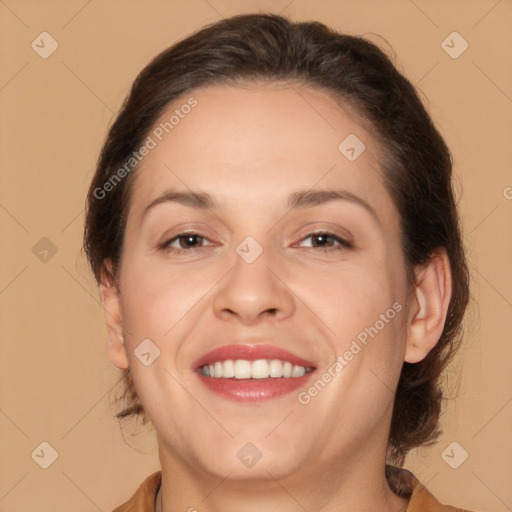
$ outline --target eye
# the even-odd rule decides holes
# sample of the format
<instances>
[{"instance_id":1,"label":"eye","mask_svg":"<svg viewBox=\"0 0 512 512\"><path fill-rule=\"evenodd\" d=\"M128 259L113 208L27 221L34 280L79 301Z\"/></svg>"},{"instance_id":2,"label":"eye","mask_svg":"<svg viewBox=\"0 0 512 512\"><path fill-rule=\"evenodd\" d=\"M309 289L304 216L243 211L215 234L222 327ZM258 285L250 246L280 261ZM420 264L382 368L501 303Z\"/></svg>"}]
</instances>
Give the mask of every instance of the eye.
<instances>
[{"instance_id":1,"label":"eye","mask_svg":"<svg viewBox=\"0 0 512 512\"><path fill-rule=\"evenodd\" d=\"M206 244L207 238L197 233L189 232L191 233L181 233L168 240L161 245L161 249L169 252L180 253L197 251L208 245L214 245L213 243Z\"/></svg>"},{"instance_id":2,"label":"eye","mask_svg":"<svg viewBox=\"0 0 512 512\"><path fill-rule=\"evenodd\" d=\"M318 233L313 233L304 238L299 244L302 247L307 247L319 249L335 249L349 248L353 246L350 243L344 239L332 233L326 232L316 232ZM304 244L308 239L310 241Z\"/></svg>"}]
</instances>

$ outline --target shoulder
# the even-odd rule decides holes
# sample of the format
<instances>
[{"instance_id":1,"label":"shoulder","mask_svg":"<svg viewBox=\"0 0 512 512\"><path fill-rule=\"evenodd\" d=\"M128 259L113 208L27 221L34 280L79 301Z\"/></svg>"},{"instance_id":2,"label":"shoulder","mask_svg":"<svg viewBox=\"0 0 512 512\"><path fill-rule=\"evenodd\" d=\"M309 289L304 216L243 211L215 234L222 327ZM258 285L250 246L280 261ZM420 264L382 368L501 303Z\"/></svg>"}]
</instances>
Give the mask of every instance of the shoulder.
<instances>
[{"instance_id":1,"label":"shoulder","mask_svg":"<svg viewBox=\"0 0 512 512\"><path fill-rule=\"evenodd\" d=\"M409 504L405 512L471 512L460 508L441 504L428 490L425 486L420 483L413 473L405 469L388 466L386 468L386 474L390 486L395 493L401 496L409 497Z\"/></svg>"},{"instance_id":2,"label":"shoulder","mask_svg":"<svg viewBox=\"0 0 512 512\"><path fill-rule=\"evenodd\" d=\"M471 512L455 507L441 504L417 479L411 472L405 469L386 466L386 473L390 486L394 492L401 496L409 497L409 503L406 512ZM156 494L161 484L161 472L158 471L146 478L129 501L113 510L112 512L153 512L155 504L155 500Z\"/></svg>"},{"instance_id":3,"label":"shoulder","mask_svg":"<svg viewBox=\"0 0 512 512\"><path fill-rule=\"evenodd\" d=\"M156 494L161 484L161 472L159 471L154 473L144 480L130 500L122 505L114 509L112 512L153 512L154 510Z\"/></svg>"}]
</instances>

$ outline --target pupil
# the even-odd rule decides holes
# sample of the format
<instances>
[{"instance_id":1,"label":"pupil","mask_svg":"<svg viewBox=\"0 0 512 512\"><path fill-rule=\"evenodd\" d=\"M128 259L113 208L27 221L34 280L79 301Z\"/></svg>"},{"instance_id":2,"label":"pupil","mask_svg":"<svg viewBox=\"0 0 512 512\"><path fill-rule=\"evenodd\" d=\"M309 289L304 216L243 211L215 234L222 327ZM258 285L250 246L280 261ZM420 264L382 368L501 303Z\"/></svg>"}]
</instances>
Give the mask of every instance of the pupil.
<instances>
[{"instance_id":1,"label":"pupil","mask_svg":"<svg viewBox=\"0 0 512 512\"><path fill-rule=\"evenodd\" d=\"M317 244L321 246L328 245L329 237L330 239L329 235L316 235L316 238Z\"/></svg>"},{"instance_id":2,"label":"pupil","mask_svg":"<svg viewBox=\"0 0 512 512\"><path fill-rule=\"evenodd\" d=\"M196 235L189 235L184 238L185 244L187 246L192 246L196 244L197 242L198 236Z\"/></svg>"}]
</instances>

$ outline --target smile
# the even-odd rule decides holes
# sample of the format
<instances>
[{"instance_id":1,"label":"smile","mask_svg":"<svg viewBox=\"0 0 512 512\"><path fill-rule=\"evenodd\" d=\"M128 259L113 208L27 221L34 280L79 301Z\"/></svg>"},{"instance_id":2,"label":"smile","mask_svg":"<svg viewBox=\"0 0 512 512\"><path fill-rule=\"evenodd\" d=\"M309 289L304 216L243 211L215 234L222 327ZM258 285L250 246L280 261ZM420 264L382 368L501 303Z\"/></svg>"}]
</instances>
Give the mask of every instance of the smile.
<instances>
[{"instance_id":1,"label":"smile","mask_svg":"<svg viewBox=\"0 0 512 512\"><path fill-rule=\"evenodd\" d=\"M201 366L200 371L204 377L221 378L248 379L287 378L294 378L301 377L307 373L312 371L312 367L306 367L298 365L294 365L290 362L277 359L268 360L264 359L260 359L252 361L241 359L235 360L218 361L212 364Z\"/></svg>"},{"instance_id":2,"label":"smile","mask_svg":"<svg viewBox=\"0 0 512 512\"><path fill-rule=\"evenodd\" d=\"M193 368L203 385L214 393L232 401L243 402L259 402L274 399L289 393L304 385L316 369L312 362L301 358L281 348L271 345L258 345L232 344L215 349L202 357L193 364Z\"/></svg>"}]
</instances>

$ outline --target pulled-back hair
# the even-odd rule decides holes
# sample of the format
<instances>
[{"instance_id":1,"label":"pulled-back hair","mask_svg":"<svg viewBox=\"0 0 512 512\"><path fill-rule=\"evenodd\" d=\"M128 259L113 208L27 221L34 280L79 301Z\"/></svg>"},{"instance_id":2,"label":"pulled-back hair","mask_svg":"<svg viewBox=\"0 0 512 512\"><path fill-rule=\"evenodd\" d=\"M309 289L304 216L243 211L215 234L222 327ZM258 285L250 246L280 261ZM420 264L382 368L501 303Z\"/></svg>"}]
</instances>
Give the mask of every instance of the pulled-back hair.
<instances>
[{"instance_id":1,"label":"pulled-back hair","mask_svg":"<svg viewBox=\"0 0 512 512\"><path fill-rule=\"evenodd\" d=\"M443 331L437 344L420 363L403 363L395 399L388 446L388 461L402 466L408 450L435 441L440 434L439 421L442 398L440 375L454 354L460 341L462 320L468 300L468 275L452 184L452 164L450 152L410 82L398 71L390 58L374 44L361 37L340 34L317 22L294 23L279 15L239 15L214 23L172 46L153 59L138 76L106 138L88 194L84 238L84 247L92 270L99 283L102 271L115 280L122 257L124 233L132 181L137 170L136 166L106 194L98 193L142 144L157 120L172 101L187 92L213 84L250 84L255 81L286 82L325 90L354 110L368 123L383 153L381 168L385 185L400 215L401 240L408 277L413 284L415 267L425 264L440 249L445 250L451 266L453 290ZM124 371L124 407L116 416L122 418L145 413L134 388L129 369ZM108 259L113 265L110 274L105 265Z\"/></svg>"}]
</instances>

